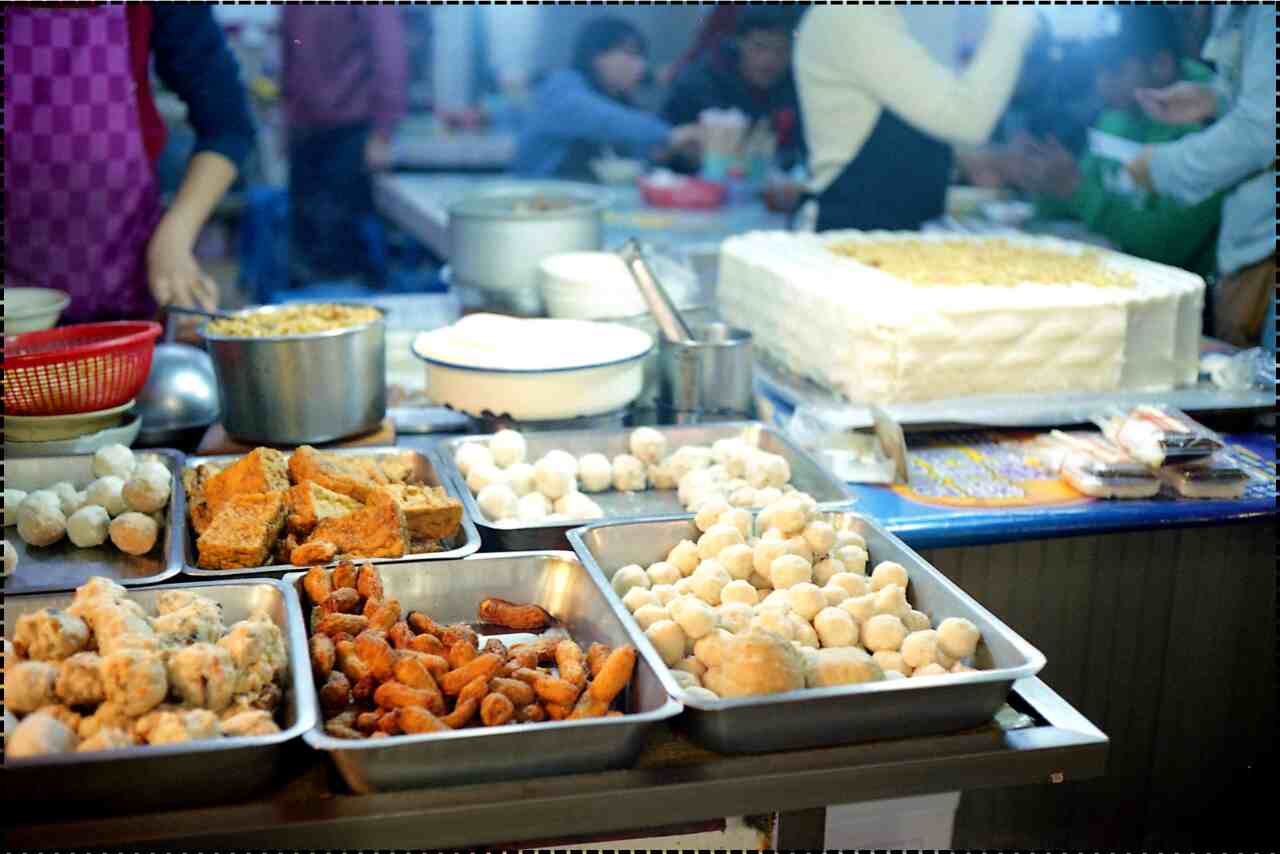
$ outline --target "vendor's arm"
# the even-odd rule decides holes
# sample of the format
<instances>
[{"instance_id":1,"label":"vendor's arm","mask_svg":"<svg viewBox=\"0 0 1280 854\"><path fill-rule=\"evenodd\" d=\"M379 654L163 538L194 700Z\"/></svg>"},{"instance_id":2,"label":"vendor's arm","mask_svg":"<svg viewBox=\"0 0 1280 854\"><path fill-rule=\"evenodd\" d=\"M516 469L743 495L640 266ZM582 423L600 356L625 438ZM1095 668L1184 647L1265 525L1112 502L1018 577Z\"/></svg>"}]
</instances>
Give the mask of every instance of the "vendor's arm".
<instances>
[{"instance_id":1,"label":"vendor's arm","mask_svg":"<svg viewBox=\"0 0 1280 854\"><path fill-rule=\"evenodd\" d=\"M554 115L541 116L541 131L549 137L561 136L567 139L588 139L610 145L629 146L642 151L651 151L667 145L672 135L672 126L652 114L620 104L590 89L577 72L559 72L547 81L539 99L541 108L554 110Z\"/></svg>"},{"instance_id":2,"label":"vendor's arm","mask_svg":"<svg viewBox=\"0 0 1280 854\"><path fill-rule=\"evenodd\" d=\"M1019 7L997 7L992 13L988 31L972 62L958 75L934 59L907 29L899 11L890 7L814 7L805 23L806 30L822 33L821 39L829 41L824 56L827 73L863 90L912 126L939 139L953 143L975 145L986 140L1007 104L1015 85L1024 52L1037 23L1033 12Z\"/></svg>"},{"instance_id":3,"label":"vendor's arm","mask_svg":"<svg viewBox=\"0 0 1280 854\"><path fill-rule=\"evenodd\" d=\"M1275 115L1276 99L1275 54L1276 8L1272 5L1251 8L1244 32L1241 86L1239 96L1219 121L1202 131L1152 148L1146 170L1153 188L1188 203L1197 203L1217 192L1231 187L1274 162L1276 157Z\"/></svg>"}]
</instances>

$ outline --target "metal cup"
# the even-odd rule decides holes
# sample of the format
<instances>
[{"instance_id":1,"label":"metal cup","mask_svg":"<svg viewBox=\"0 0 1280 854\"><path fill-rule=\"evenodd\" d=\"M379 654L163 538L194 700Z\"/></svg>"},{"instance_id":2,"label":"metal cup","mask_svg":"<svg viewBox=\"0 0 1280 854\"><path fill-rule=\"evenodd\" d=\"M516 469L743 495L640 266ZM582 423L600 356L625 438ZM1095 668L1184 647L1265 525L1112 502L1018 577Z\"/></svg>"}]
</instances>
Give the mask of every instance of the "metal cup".
<instances>
[{"instance_id":1,"label":"metal cup","mask_svg":"<svg viewBox=\"0 0 1280 854\"><path fill-rule=\"evenodd\" d=\"M658 402L661 407L678 412L709 414L750 414L753 402L753 365L752 338L749 332L717 322L692 326L691 331L695 340L689 343L677 343L661 338L659 354L659 389Z\"/></svg>"}]
</instances>

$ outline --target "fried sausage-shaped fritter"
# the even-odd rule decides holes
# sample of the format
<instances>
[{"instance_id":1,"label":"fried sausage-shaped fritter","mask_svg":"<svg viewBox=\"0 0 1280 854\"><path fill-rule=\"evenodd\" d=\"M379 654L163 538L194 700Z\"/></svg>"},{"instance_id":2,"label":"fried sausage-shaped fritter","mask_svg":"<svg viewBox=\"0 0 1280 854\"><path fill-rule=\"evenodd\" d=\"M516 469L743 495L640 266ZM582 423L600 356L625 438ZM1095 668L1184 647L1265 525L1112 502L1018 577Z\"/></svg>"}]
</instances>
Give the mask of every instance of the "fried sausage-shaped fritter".
<instances>
[{"instance_id":1,"label":"fried sausage-shaped fritter","mask_svg":"<svg viewBox=\"0 0 1280 854\"><path fill-rule=\"evenodd\" d=\"M569 639L564 639L557 644L555 655L556 664L561 678L574 685L580 690L586 685L588 678L588 671L584 653L577 643Z\"/></svg>"},{"instance_id":2,"label":"fried sausage-shaped fritter","mask_svg":"<svg viewBox=\"0 0 1280 854\"><path fill-rule=\"evenodd\" d=\"M350 705L350 682L341 671L331 671L328 675L324 684L319 691L321 705L326 713L337 714L345 710Z\"/></svg>"},{"instance_id":3,"label":"fried sausage-shaped fritter","mask_svg":"<svg viewBox=\"0 0 1280 854\"><path fill-rule=\"evenodd\" d=\"M377 680L370 674L363 677L352 685L352 697L355 702L365 704L371 702L375 691L379 684Z\"/></svg>"},{"instance_id":4,"label":"fried sausage-shaped fritter","mask_svg":"<svg viewBox=\"0 0 1280 854\"><path fill-rule=\"evenodd\" d=\"M323 683L334 668L336 651L333 641L328 635L316 634L309 638L310 659L312 671L317 681Z\"/></svg>"},{"instance_id":5,"label":"fried sausage-shaped fritter","mask_svg":"<svg viewBox=\"0 0 1280 854\"><path fill-rule=\"evenodd\" d=\"M572 712L572 706L553 703L545 703L544 706L547 716L550 720L557 721L565 720Z\"/></svg>"},{"instance_id":6,"label":"fried sausage-shaped fritter","mask_svg":"<svg viewBox=\"0 0 1280 854\"><path fill-rule=\"evenodd\" d=\"M393 649L387 641L385 632L370 628L360 633L355 640L355 651L369 668L370 672L374 678L380 681L384 681L391 678L393 665Z\"/></svg>"},{"instance_id":7,"label":"fried sausage-shaped fritter","mask_svg":"<svg viewBox=\"0 0 1280 854\"><path fill-rule=\"evenodd\" d=\"M322 567L314 566L305 575L302 582L304 590L312 604L319 604L325 601L332 591L332 580L329 572Z\"/></svg>"},{"instance_id":8,"label":"fried sausage-shaped fritter","mask_svg":"<svg viewBox=\"0 0 1280 854\"><path fill-rule=\"evenodd\" d=\"M588 690L592 697L608 706L630 681L636 661L636 649L630 645L625 645L614 650L609 656L598 675L592 682Z\"/></svg>"},{"instance_id":9,"label":"fried sausage-shaped fritter","mask_svg":"<svg viewBox=\"0 0 1280 854\"><path fill-rule=\"evenodd\" d=\"M518 708L516 717L519 721L531 723L546 721L547 717L546 710L539 704L534 703Z\"/></svg>"},{"instance_id":10,"label":"fried sausage-shaped fritter","mask_svg":"<svg viewBox=\"0 0 1280 854\"><path fill-rule=\"evenodd\" d=\"M568 681L543 673L539 673L539 677L533 683L534 690L538 697L546 703L572 707L577 700L581 691L579 687Z\"/></svg>"},{"instance_id":11,"label":"fried sausage-shaped fritter","mask_svg":"<svg viewBox=\"0 0 1280 854\"><path fill-rule=\"evenodd\" d=\"M386 631L400 619L401 613L401 606L399 600L392 598L373 604L376 600L370 600L371 607L367 606L363 615L368 618L371 627Z\"/></svg>"},{"instance_id":12,"label":"fried sausage-shaped fritter","mask_svg":"<svg viewBox=\"0 0 1280 854\"><path fill-rule=\"evenodd\" d=\"M396 735L402 733L402 718L400 709L392 709L384 712L381 716L378 722L378 732L374 735Z\"/></svg>"},{"instance_id":13,"label":"fried sausage-shaped fritter","mask_svg":"<svg viewBox=\"0 0 1280 854\"><path fill-rule=\"evenodd\" d=\"M469 699L464 702L458 703L450 714L442 718L442 722L452 729L460 729L472 720L478 711L479 701L474 699Z\"/></svg>"},{"instance_id":14,"label":"fried sausage-shaped fritter","mask_svg":"<svg viewBox=\"0 0 1280 854\"><path fill-rule=\"evenodd\" d=\"M489 684L490 690L505 695L516 707L521 708L535 702L535 693L530 685L515 679L500 677L494 677Z\"/></svg>"},{"instance_id":15,"label":"fried sausage-shaped fritter","mask_svg":"<svg viewBox=\"0 0 1280 854\"><path fill-rule=\"evenodd\" d=\"M342 640L335 643L335 666L353 683L357 682L369 674L368 665L361 659L356 651L354 641Z\"/></svg>"},{"instance_id":16,"label":"fried sausage-shaped fritter","mask_svg":"<svg viewBox=\"0 0 1280 854\"><path fill-rule=\"evenodd\" d=\"M586 654L588 667L591 677L595 678L599 673L611 651L609 647L601 643L592 643L588 649Z\"/></svg>"},{"instance_id":17,"label":"fried sausage-shaped fritter","mask_svg":"<svg viewBox=\"0 0 1280 854\"><path fill-rule=\"evenodd\" d=\"M360 595L368 599L383 600L384 592L382 580L374 564L366 563L357 570L355 586Z\"/></svg>"},{"instance_id":18,"label":"fried sausage-shaped fritter","mask_svg":"<svg viewBox=\"0 0 1280 854\"><path fill-rule=\"evenodd\" d=\"M415 633L420 635L424 634L438 637L443 628L437 624L427 615L419 611L412 611L407 615L406 620Z\"/></svg>"},{"instance_id":19,"label":"fried sausage-shaped fritter","mask_svg":"<svg viewBox=\"0 0 1280 854\"><path fill-rule=\"evenodd\" d=\"M426 708L431 701L431 697L428 691L413 688L395 681L387 681L378 686L373 695L374 703L383 708L394 708L412 705L420 706Z\"/></svg>"},{"instance_id":20,"label":"fried sausage-shaped fritter","mask_svg":"<svg viewBox=\"0 0 1280 854\"><path fill-rule=\"evenodd\" d=\"M446 731L450 728L434 713L430 710L419 706L405 706L398 709L398 720L401 730L407 734L416 734Z\"/></svg>"},{"instance_id":21,"label":"fried sausage-shaped fritter","mask_svg":"<svg viewBox=\"0 0 1280 854\"><path fill-rule=\"evenodd\" d=\"M480 652L473 646L464 640L459 640L449 647L446 657L449 663L451 668L456 669L464 666L479 656Z\"/></svg>"},{"instance_id":22,"label":"fried sausage-shaped fritter","mask_svg":"<svg viewBox=\"0 0 1280 854\"><path fill-rule=\"evenodd\" d=\"M394 649L405 649L410 648L410 645L415 636L405 620L400 620L393 624L387 631L387 639Z\"/></svg>"},{"instance_id":23,"label":"fried sausage-shaped fritter","mask_svg":"<svg viewBox=\"0 0 1280 854\"><path fill-rule=\"evenodd\" d=\"M588 691L583 693L567 718L571 720L599 717L603 716L609 709L609 705L596 699Z\"/></svg>"},{"instance_id":24,"label":"fried sausage-shaped fritter","mask_svg":"<svg viewBox=\"0 0 1280 854\"><path fill-rule=\"evenodd\" d=\"M332 591L327 598L318 604L321 609L326 614L340 613L355 614L360 608L360 596L353 588L340 588Z\"/></svg>"},{"instance_id":25,"label":"fried sausage-shaped fritter","mask_svg":"<svg viewBox=\"0 0 1280 854\"><path fill-rule=\"evenodd\" d=\"M495 675L502 662L497 656L490 654L482 654L464 666L450 671L440 681L440 687L446 695L455 696L459 694L466 685L478 676L488 679Z\"/></svg>"},{"instance_id":26,"label":"fried sausage-shaped fritter","mask_svg":"<svg viewBox=\"0 0 1280 854\"><path fill-rule=\"evenodd\" d=\"M481 722L486 726L498 726L506 724L512 720L515 710L514 706L510 699L500 693L490 693L482 699L480 709Z\"/></svg>"},{"instance_id":27,"label":"fried sausage-shaped fritter","mask_svg":"<svg viewBox=\"0 0 1280 854\"><path fill-rule=\"evenodd\" d=\"M479 640L476 631L466 624L456 623L443 627L438 636L447 648L460 640L465 640L473 646L478 648Z\"/></svg>"},{"instance_id":28,"label":"fried sausage-shaped fritter","mask_svg":"<svg viewBox=\"0 0 1280 854\"><path fill-rule=\"evenodd\" d=\"M458 695L456 703L463 703L470 699L481 700L490 692L489 685L489 678L482 676L477 676L466 685Z\"/></svg>"},{"instance_id":29,"label":"fried sausage-shaped fritter","mask_svg":"<svg viewBox=\"0 0 1280 854\"><path fill-rule=\"evenodd\" d=\"M443 643L435 636L431 634L419 634L414 637L409 644L409 648L417 652L439 656L443 658L447 654L447 650Z\"/></svg>"},{"instance_id":30,"label":"fried sausage-shaped fritter","mask_svg":"<svg viewBox=\"0 0 1280 854\"><path fill-rule=\"evenodd\" d=\"M333 569L331 577L331 585L334 590L343 589L356 589L357 570L353 563L346 561L342 561Z\"/></svg>"},{"instance_id":31,"label":"fried sausage-shaped fritter","mask_svg":"<svg viewBox=\"0 0 1280 854\"><path fill-rule=\"evenodd\" d=\"M342 613L330 613L321 619L317 627L317 632L332 636L340 632L356 636L368 627L368 620L361 615ZM337 596L336 591L330 598Z\"/></svg>"},{"instance_id":32,"label":"fried sausage-shaped fritter","mask_svg":"<svg viewBox=\"0 0 1280 854\"><path fill-rule=\"evenodd\" d=\"M553 621L551 615L541 607L533 604L517 604L498 598L486 598L479 604L478 615L481 621L523 631L533 631L547 628Z\"/></svg>"}]
</instances>

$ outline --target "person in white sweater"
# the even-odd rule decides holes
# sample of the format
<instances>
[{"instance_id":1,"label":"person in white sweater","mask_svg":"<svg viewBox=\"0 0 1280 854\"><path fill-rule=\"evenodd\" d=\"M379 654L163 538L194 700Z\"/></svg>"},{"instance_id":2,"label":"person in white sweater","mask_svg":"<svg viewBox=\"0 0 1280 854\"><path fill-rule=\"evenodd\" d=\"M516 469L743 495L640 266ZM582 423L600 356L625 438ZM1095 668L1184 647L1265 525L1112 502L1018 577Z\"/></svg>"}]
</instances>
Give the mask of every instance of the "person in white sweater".
<instances>
[{"instance_id":1,"label":"person in white sweater","mask_svg":"<svg viewBox=\"0 0 1280 854\"><path fill-rule=\"evenodd\" d=\"M793 60L813 178L809 190L818 203L817 229L914 229L943 212L955 145L978 145L987 139L1010 98L1037 20L1033 10L1008 5L994 8L983 41L968 66L957 74L933 58L909 32L899 9L891 6L826 6L809 10L799 29Z\"/></svg>"}]
</instances>

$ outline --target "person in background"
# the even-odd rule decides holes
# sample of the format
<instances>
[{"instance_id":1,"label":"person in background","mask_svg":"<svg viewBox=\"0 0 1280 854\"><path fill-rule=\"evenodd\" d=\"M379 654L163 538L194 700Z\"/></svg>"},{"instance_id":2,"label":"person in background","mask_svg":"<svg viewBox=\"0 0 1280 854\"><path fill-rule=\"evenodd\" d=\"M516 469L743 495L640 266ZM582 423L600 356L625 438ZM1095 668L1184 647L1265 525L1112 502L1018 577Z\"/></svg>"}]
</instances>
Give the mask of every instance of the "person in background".
<instances>
[{"instance_id":1,"label":"person in background","mask_svg":"<svg viewBox=\"0 0 1280 854\"><path fill-rule=\"evenodd\" d=\"M194 259L193 248L198 235L252 149L256 131L238 78L238 67L207 4L4 5L5 281L57 288L72 296L62 320L72 322L152 318L159 303L216 308L219 288ZM184 101L197 141L177 192L166 210L162 206L154 167L167 135L153 98L148 68L153 59L158 78Z\"/></svg>"},{"instance_id":2,"label":"person in background","mask_svg":"<svg viewBox=\"0 0 1280 854\"><path fill-rule=\"evenodd\" d=\"M1147 259L1186 268L1207 276L1214 270L1214 245L1220 220L1221 196L1216 194L1194 204L1139 188L1125 171L1125 160L1114 151L1116 139L1149 145L1175 140L1199 129L1199 124L1169 124L1147 116L1136 102L1139 89L1169 86L1188 72L1203 79L1210 73L1203 66L1183 66L1179 61L1178 34L1167 6L1137 6L1125 10L1121 32L1095 46L1095 87L1106 108L1094 126L1090 149L1079 161L1054 137L1042 142L1032 141L1011 158L1008 170L1012 185L1035 194L1039 216L1078 219L1123 251Z\"/></svg>"},{"instance_id":3,"label":"person in background","mask_svg":"<svg viewBox=\"0 0 1280 854\"><path fill-rule=\"evenodd\" d=\"M1005 6L994 8L985 38L966 69L958 75L936 61L908 31L899 8L888 6L833 7L812 8L801 23L795 47L795 70L813 178L809 189L818 202L817 229L913 229L943 213L953 159L951 145L984 143L1006 105L1018 76L1023 54L1034 32L1037 17L1028 9Z\"/></svg>"},{"instance_id":4,"label":"person in background","mask_svg":"<svg viewBox=\"0 0 1280 854\"><path fill-rule=\"evenodd\" d=\"M703 110L737 108L753 122L766 119L772 127L777 147L777 165L787 170L801 159L803 134L799 126L799 104L790 67L793 32L804 10L800 4L744 6L737 16L734 33L721 39L714 52L685 69L676 80L662 111L663 117L673 125L696 123Z\"/></svg>"},{"instance_id":5,"label":"person in background","mask_svg":"<svg viewBox=\"0 0 1280 854\"><path fill-rule=\"evenodd\" d=\"M1215 336L1239 346L1275 345L1276 251L1276 6L1216 6L1212 30L1203 50L1205 58L1215 63L1218 75L1213 85L1183 81L1164 88L1138 90L1137 101L1153 120L1180 126L1218 118L1205 129L1173 141L1146 146L1129 164L1128 170L1138 185L1194 205L1219 192L1226 191L1216 255L1219 278L1211 289L1212 321Z\"/></svg>"},{"instance_id":6,"label":"person in background","mask_svg":"<svg viewBox=\"0 0 1280 854\"><path fill-rule=\"evenodd\" d=\"M372 274L367 241L375 215L372 187L372 174L391 168L391 136L406 110L408 59L400 10L393 5L363 4L330 5L286 4L282 11L284 97L289 128L290 277L294 282Z\"/></svg>"},{"instance_id":7,"label":"person in background","mask_svg":"<svg viewBox=\"0 0 1280 854\"><path fill-rule=\"evenodd\" d=\"M724 37L733 34L738 16L746 4L732 3L717 3L702 24L690 45L680 57L659 69L656 75L659 84L664 87L670 86L686 68L711 53Z\"/></svg>"},{"instance_id":8,"label":"person in background","mask_svg":"<svg viewBox=\"0 0 1280 854\"><path fill-rule=\"evenodd\" d=\"M633 106L631 99L647 74L646 43L640 31L622 19L607 17L587 21L576 39L572 67L552 74L536 89L533 106L518 144L512 171L525 176L554 176L579 179L591 177L589 161L611 150L621 156L667 161L676 151L696 151L700 130L694 125L672 126L660 118Z\"/></svg>"}]
</instances>

